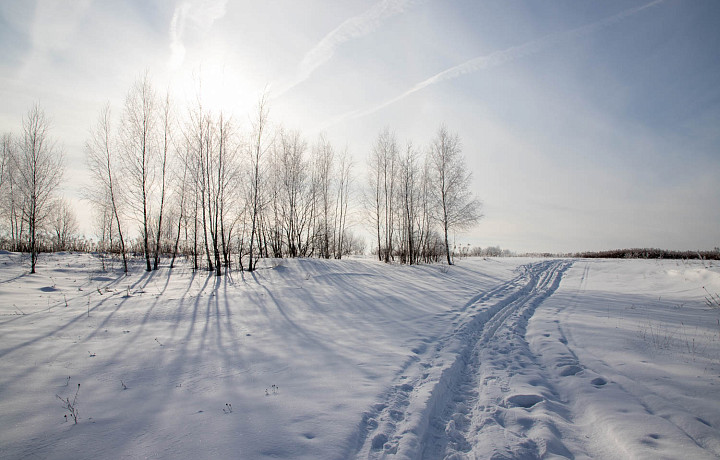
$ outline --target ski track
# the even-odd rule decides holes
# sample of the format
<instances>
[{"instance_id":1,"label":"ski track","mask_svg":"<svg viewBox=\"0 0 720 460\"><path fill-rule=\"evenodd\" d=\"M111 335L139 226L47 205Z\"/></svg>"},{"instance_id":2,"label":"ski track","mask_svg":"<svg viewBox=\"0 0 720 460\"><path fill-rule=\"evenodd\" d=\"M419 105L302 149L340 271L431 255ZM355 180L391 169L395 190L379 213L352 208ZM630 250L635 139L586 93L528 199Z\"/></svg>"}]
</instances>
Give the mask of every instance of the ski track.
<instances>
[{"instance_id":1,"label":"ski track","mask_svg":"<svg viewBox=\"0 0 720 460\"><path fill-rule=\"evenodd\" d=\"M416 354L403 366L391 385L363 415L357 431L356 450L347 455L365 459L398 458L456 459L463 458L534 458L552 454L574 458L584 457L577 449L584 436L577 433L559 434L569 432L571 412L561 401L555 388L525 339L527 323L537 307L557 289L564 272L572 265L572 261L552 260L521 266L517 276L491 290L476 296L464 306L454 324L454 329L438 340L427 339L426 344L413 350ZM560 375L573 375L581 370L575 356L557 364ZM570 453L560 438L573 440L574 454ZM527 390L520 393L512 392L510 388Z\"/></svg>"}]
</instances>

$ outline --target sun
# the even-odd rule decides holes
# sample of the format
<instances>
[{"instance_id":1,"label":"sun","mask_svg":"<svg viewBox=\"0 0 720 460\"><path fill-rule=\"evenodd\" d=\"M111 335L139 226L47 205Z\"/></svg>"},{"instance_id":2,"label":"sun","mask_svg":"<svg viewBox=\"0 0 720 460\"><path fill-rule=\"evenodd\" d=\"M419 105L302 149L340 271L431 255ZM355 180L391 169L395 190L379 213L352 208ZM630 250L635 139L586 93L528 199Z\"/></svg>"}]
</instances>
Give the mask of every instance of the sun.
<instances>
[{"instance_id":1,"label":"sun","mask_svg":"<svg viewBox=\"0 0 720 460\"><path fill-rule=\"evenodd\" d=\"M247 76L242 72L237 64L229 60L213 56L208 56L192 61L187 59L170 74L170 91L179 102L191 109L199 103L204 111L216 114L221 113L229 113L238 116L247 113L259 91L248 81Z\"/></svg>"}]
</instances>

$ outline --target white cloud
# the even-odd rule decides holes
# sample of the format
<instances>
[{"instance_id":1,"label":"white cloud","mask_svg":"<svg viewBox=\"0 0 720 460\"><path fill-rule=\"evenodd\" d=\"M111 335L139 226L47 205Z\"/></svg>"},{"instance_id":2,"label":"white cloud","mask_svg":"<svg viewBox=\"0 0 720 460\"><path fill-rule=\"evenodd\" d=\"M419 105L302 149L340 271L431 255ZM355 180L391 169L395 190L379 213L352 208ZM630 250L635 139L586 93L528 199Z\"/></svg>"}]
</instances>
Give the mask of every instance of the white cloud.
<instances>
[{"instance_id":1,"label":"white cloud","mask_svg":"<svg viewBox=\"0 0 720 460\"><path fill-rule=\"evenodd\" d=\"M218 20L225 16L227 0L197 0L183 2L176 7L172 17L169 30L171 55L169 63L171 69L175 70L181 66L184 60L186 52L185 41L188 31L188 26L194 27L197 31L202 32L208 29Z\"/></svg>"},{"instance_id":2,"label":"white cloud","mask_svg":"<svg viewBox=\"0 0 720 460\"><path fill-rule=\"evenodd\" d=\"M189 7L189 3L183 3L175 9L170 25L170 46L171 50L170 67L172 69L178 69L184 60L186 50L182 40L183 33L185 28L187 14Z\"/></svg>"}]
</instances>

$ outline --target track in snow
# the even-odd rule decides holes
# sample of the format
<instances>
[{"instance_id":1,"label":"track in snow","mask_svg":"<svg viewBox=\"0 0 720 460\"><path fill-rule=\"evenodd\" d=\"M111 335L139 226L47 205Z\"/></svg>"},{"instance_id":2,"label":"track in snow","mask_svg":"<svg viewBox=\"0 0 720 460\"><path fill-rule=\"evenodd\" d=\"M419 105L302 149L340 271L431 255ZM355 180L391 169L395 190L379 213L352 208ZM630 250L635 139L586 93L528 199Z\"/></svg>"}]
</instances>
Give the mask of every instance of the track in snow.
<instances>
[{"instance_id":1,"label":"track in snow","mask_svg":"<svg viewBox=\"0 0 720 460\"><path fill-rule=\"evenodd\" d=\"M515 278L475 298L465 307L465 323L445 337L417 351L417 356L395 379L392 385L364 415L359 427L356 454L358 458L488 458L535 457L549 453L571 456L558 435L558 426L568 422L569 412L557 400L557 394L530 350L524 337L528 319L539 305L557 289L563 273L573 264L569 261L553 260L523 266ZM553 417L528 416L528 412L543 406L552 406ZM560 372L569 375L578 368L576 363L566 363Z\"/></svg>"}]
</instances>

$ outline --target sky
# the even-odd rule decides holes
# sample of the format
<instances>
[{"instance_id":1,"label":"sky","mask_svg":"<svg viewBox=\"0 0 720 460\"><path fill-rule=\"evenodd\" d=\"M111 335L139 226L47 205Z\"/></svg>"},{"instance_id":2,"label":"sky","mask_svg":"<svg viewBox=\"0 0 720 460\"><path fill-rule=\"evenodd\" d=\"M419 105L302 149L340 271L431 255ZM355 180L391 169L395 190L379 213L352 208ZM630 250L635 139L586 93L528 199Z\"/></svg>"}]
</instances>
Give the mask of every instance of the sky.
<instances>
[{"instance_id":1,"label":"sky","mask_svg":"<svg viewBox=\"0 0 720 460\"><path fill-rule=\"evenodd\" d=\"M87 203L80 198L87 181L83 145L102 107L108 102L117 114L131 85L147 70L157 88L168 88L177 100L192 100L199 77L207 107L232 113L245 126L261 93L269 94L271 121L301 131L310 143L322 132L339 148L347 147L355 162L357 187L366 183L364 168L373 143L382 129L389 126L403 146L408 140L424 150L442 123L459 135L475 193L483 202L484 218L474 229L454 236L459 244L494 245L520 252L566 252L634 247L657 247L669 249L712 249L720 245L720 24L720 3L715 0L602 1L578 0L523 1L519 0L460 1L418 0L355 1L276 0L271 2L204 0L171 1L5 0L0 5L0 132L19 132L24 114L38 102L52 121L52 135L65 152L67 167L64 192L75 204L87 235L92 234Z\"/></svg>"}]
</instances>

